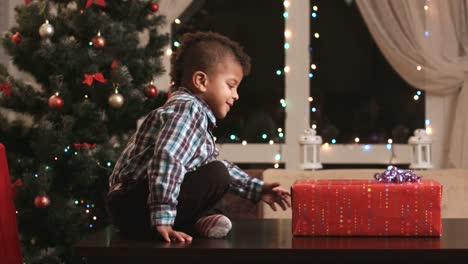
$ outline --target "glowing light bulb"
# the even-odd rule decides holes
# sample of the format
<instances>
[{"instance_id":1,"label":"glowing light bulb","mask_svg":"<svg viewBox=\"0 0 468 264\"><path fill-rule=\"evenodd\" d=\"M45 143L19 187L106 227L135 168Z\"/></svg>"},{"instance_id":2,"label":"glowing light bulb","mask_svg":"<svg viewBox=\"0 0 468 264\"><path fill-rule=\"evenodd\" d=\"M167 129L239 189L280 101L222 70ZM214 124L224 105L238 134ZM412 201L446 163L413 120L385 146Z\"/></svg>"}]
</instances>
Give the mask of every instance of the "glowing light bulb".
<instances>
[{"instance_id":1,"label":"glowing light bulb","mask_svg":"<svg viewBox=\"0 0 468 264\"><path fill-rule=\"evenodd\" d=\"M275 155L275 160L277 161L281 160L281 156L279 153Z\"/></svg>"},{"instance_id":2,"label":"glowing light bulb","mask_svg":"<svg viewBox=\"0 0 468 264\"><path fill-rule=\"evenodd\" d=\"M432 128L433 127L429 126L427 127L426 128L426 133L429 135L431 135L433 131L432 132Z\"/></svg>"}]
</instances>

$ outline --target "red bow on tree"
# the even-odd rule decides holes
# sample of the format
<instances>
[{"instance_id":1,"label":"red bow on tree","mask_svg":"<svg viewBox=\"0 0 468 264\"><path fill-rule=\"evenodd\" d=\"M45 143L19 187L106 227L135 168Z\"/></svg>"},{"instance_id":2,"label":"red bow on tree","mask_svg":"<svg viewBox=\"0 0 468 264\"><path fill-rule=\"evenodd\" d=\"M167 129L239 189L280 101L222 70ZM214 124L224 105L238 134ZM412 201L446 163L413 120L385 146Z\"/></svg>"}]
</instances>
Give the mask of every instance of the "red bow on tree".
<instances>
[{"instance_id":1,"label":"red bow on tree","mask_svg":"<svg viewBox=\"0 0 468 264\"><path fill-rule=\"evenodd\" d=\"M87 2L85 8L88 9L94 2L97 5L99 5L103 7L107 6L106 5L106 4L105 0L87 0Z\"/></svg>"},{"instance_id":2,"label":"red bow on tree","mask_svg":"<svg viewBox=\"0 0 468 264\"><path fill-rule=\"evenodd\" d=\"M90 144L86 142L85 142L81 144L79 143L75 143L74 146L77 150L86 149L94 148L96 147L96 143Z\"/></svg>"},{"instance_id":3,"label":"red bow on tree","mask_svg":"<svg viewBox=\"0 0 468 264\"><path fill-rule=\"evenodd\" d=\"M116 60L113 60L110 67L113 68L119 67L118 66L118 64Z\"/></svg>"},{"instance_id":4,"label":"red bow on tree","mask_svg":"<svg viewBox=\"0 0 468 264\"><path fill-rule=\"evenodd\" d=\"M12 185L11 188L12 186L12 196L14 197L16 196L16 192L17 188L22 186L23 184L21 179L17 179Z\"/></svg>"},{"instance_id":5,"label":"red bow on tree","mask_svg":"<svg viewBox=\"0 0 468 264\"><path fill-rule=\"evenodd\" d=\"M30 4L31 0L25 0L25 4L28 5Z\"/></svg>"},{"instance_id":6,"label":"red bow on tree","mask_svg":"<svg viewBox=\"0 0 468 264\"><path fill-rule=\"evenodd\" d=\"M10 82L8 82L4 84L0 84L0 91L2 91L6 94L5 95L9 96L11 95Z\"/></svg>"},{"instance_id":7,"label":"red bow on tree","mask_svg":"<svg viewBox=\"0 0 468 264\"><path fill-rule=\"evenodd\" d=\"M106 80L102 73L96 72L98 73L92 74L84 74L84 79L82 83L84 84L88 84L86 85L91 86L93 82L93 80L95 80L102 83L106 83Z\"/></svg>"}]
</instances>

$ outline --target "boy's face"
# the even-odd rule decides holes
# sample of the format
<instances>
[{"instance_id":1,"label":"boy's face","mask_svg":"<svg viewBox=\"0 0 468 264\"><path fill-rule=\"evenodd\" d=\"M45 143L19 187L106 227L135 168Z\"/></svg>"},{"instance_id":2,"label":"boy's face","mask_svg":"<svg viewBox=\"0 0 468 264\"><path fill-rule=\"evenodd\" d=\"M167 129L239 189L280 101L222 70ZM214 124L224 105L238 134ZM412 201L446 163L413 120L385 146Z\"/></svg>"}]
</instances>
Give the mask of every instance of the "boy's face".
<instances>
[{"instance_id":1,"label":"boy's face","mask_svg":"<svg viewBox=\"0 0 468 264\"><path fill-rule=\"evenodd\" d=\"M232 57L228 55L223 62L218 64L207 76L206 91L201 96L208 104L216 117L217 119L224 119L234 104L239 98L237 91L237 89L243 77L243 70L240 64Z\"/></svg>"}]
</instances>

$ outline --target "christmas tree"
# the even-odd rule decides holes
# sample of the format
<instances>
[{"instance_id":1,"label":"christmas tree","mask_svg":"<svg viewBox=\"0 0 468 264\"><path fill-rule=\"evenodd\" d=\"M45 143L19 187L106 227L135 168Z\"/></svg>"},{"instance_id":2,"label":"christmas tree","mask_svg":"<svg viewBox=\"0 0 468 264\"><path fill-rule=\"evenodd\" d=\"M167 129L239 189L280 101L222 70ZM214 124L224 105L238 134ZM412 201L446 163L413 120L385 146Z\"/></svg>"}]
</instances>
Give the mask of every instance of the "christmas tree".
<instances>
[{"instance_id":1,"label":"christmas tree","mask_svg":"<svg viewBox=\"0 0 468 264\"><path fill-rule=\"evenodd\" d=\"M15 8L17 24L2 37L3 46L17 68L30 74L38 85L29 85L10 76L4 66L0 68L0 141L5 145L12 179L15 184L15 203L23 254L26 263L74 263L70 247L85 235L108 224L106 212L103 203L107 188L107 181L114 164L132 132L136 129L137 120L166 101L169 95L158 90L152 80L164 71L161 60L164 48L170 37L157 31L165 21L156 1L110 0L33 0Z\"/></svg>"}]
</instances>

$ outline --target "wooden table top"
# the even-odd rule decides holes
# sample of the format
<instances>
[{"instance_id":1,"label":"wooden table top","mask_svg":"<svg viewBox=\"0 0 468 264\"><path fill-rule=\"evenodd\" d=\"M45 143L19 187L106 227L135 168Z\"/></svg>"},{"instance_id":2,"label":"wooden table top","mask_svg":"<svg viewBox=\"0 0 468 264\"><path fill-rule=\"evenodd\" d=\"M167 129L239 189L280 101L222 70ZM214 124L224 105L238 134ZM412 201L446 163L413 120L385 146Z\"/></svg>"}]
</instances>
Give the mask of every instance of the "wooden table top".
<instances>
[{"instance_id":1,"label":"wooden table top","mask_svg":"<svg viewBox=\"0 0 468 264\"><path fill-rule=\"evenodd\" d=\"M263 219L259 220L241 220L233 223L233 228L225 239L214 239L196 238L190 243L167 243L160 241L124 240L110 227L97 232L74 246L74 253L90 260L109 261L110 258L122 261L117 263L128 263L132 260L143 258L150 260L155 258L174 257L190 259L220 256L224 258L224 262L267 261L274 263L285 257L293 261L299 261L319 259L323 262L330 262L355 259L361 263L363 259L370 262L377 261L381 263L387 260L392 262L399 261L419 260L432 263L438 261L445 261L449 258L456 257L462 257L468 260L468 219L443 219L443 236L439 237L296 237L291 234L291 219ZM134 263L148 263L143 261ZM88 263L100 263L91 261Z\"/></svg>"}]
</instances>

